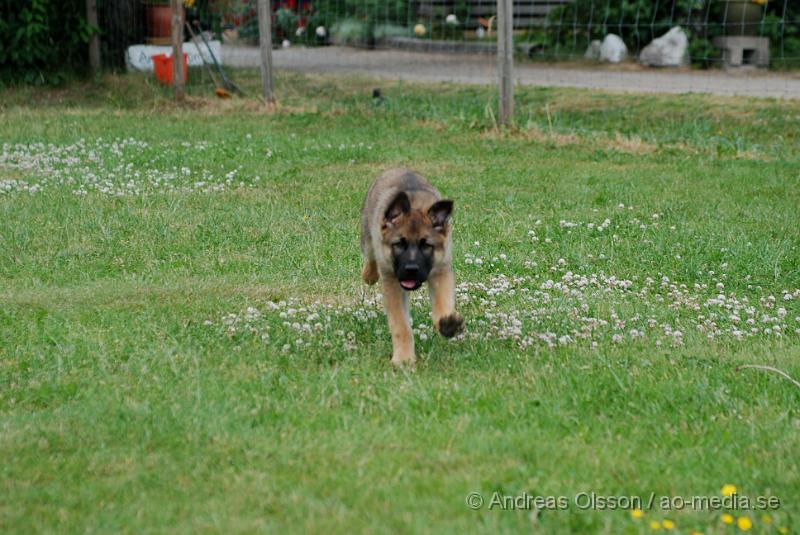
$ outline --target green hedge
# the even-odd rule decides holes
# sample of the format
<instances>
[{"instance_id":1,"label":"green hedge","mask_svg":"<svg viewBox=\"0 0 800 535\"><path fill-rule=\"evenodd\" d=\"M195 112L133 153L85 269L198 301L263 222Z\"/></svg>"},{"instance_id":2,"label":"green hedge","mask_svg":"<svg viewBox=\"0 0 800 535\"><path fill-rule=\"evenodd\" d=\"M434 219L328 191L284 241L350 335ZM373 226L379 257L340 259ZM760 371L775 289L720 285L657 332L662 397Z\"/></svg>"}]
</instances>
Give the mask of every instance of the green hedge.
<instances>
[{"instance_id":1,"label":"green hedge","mask_svg":"<svg viewBox=\"0 0 800 535\"><path fill-rule=\"evenodd\" d=\"M85 0L0 0L0 78L6 83L56 84L77 72L85 72L87 60L87 45L91 32L85 20Z\"/></svg>"}]
</instances>

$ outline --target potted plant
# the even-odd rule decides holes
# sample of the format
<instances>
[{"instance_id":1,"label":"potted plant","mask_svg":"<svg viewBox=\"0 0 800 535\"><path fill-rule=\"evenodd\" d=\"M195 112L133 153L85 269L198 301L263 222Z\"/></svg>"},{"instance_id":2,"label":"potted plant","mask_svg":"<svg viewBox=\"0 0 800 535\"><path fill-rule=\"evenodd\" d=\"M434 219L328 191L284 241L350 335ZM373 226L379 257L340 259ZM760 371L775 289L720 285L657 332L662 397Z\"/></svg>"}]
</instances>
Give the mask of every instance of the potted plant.
<instances>
[{"instance_id":1,"label":"potted plant","mask_svg":"<svg viewBox=\"0 0 800 535\"><path fill-rule=\"evenodd\" d=\"M723 28L726 36L748 36L757 35L763 16L764 7L768 0L720 0L724 3L723 10Z\"/></svg>"},{"instance_id":2,"label":"potted plant","mask_svg":"<svg viewBox=\"0 0 800 535\"><path fill-rule=\"evenodd\" d=\"M168 0L144 0L145 6L147 37L148 42L154 44L165 44L170 42L171 38L171 7ZM182 20L186 20L185 7L192 8L197 0L183 0L183 7Z\"/></svg>"}]
</instances>

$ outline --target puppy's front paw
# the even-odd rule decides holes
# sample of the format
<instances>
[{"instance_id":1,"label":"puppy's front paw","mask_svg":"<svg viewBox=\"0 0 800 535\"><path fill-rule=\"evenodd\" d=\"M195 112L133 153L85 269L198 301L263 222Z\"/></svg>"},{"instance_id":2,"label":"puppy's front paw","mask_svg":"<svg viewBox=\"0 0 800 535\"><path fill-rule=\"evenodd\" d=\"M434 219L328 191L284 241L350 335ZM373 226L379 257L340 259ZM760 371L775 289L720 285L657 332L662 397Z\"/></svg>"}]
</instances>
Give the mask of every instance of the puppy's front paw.
<instances>
[{"instance_id":1,"label":"puppy's front paw","mask_svg":"<svg viewBox=\"0 0 800 535\"><path fill-rule=\"evenodd\" d=\"M394 367L399 368L404 368L413 369L415 365L416 360L414 355L409 356L405 356L393 355L391 359L391 363Z\"/></svg>"},{"instance_id":2,"label":"puppy's front paw","mask_svg":"<svg viewBox=\"0 0 800 535\"><path fill-rule=\"evenodd\" d=\"M464 329L464 321L461 315L454 311L453 313L440 319L438 326L439 331L444 337L451 338L461 333Z\"/></svg>"}]
</instances>

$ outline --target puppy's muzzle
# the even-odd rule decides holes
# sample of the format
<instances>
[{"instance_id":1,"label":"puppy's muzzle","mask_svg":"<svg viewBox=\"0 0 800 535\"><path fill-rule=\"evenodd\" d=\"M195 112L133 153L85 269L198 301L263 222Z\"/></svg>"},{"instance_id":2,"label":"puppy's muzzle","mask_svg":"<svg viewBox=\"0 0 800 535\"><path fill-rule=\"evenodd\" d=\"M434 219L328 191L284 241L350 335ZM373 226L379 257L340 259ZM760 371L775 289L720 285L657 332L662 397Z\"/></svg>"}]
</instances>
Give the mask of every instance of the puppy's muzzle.
<instances>
[{"instance_id":1,"label":"puppy's muzzle","mask_svg":"<svg viewBox=\"0 0 800 535\"><path fill-rule=\"evenodd\" d=\"M420 288L426 277L424 275L417 264L407 264L401 269L397 275L401 286L408 291L413 291Z\"/></svg>"}]
</instances>

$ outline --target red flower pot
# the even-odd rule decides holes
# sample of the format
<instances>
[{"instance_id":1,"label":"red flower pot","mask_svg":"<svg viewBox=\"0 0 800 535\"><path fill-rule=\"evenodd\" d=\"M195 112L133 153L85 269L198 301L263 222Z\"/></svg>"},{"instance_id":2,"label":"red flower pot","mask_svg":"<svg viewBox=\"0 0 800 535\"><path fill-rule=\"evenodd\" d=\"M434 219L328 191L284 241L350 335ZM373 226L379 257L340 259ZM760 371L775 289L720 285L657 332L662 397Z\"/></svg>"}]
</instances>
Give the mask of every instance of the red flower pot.
<instances>
[{"instance_id":1,"label":"red flower pot","mask_svg":"<svg viewBox=\"0 0 800 535\"><path fill-rule=\"evenodd\" d=\"M170 4L152 4L148 3L145 5L146 11L146 26L149 39L167 40L171 38L171 24L172 14ZM182 22L185 21L185 9L182 7Z\"/></svg>"}]
</instances>

